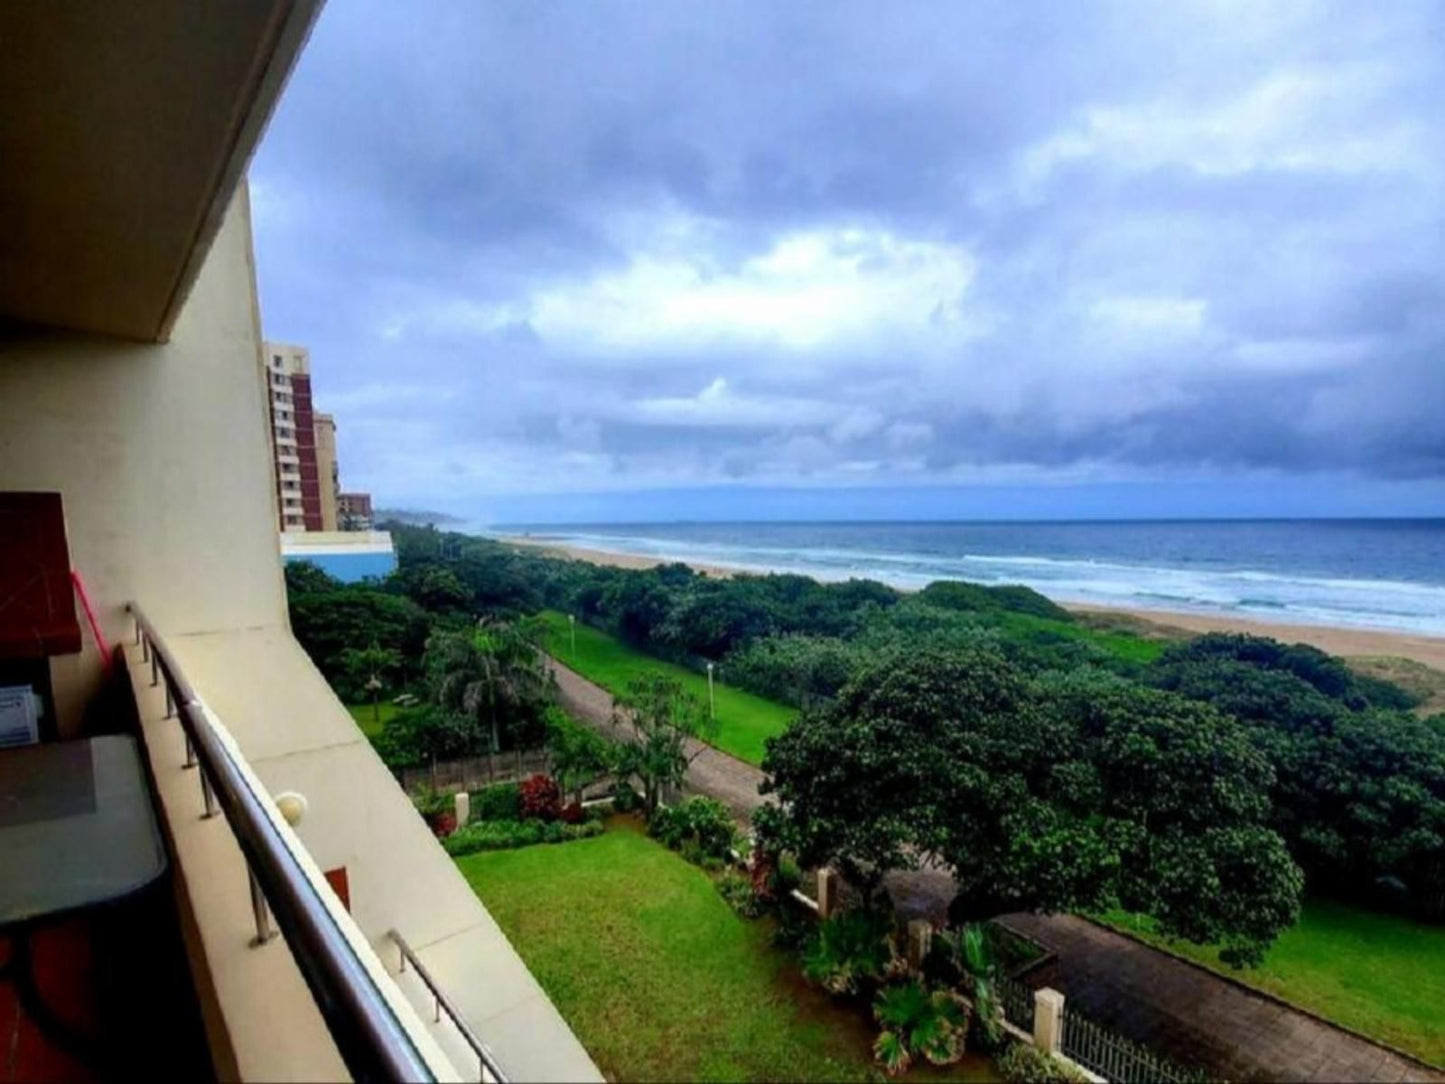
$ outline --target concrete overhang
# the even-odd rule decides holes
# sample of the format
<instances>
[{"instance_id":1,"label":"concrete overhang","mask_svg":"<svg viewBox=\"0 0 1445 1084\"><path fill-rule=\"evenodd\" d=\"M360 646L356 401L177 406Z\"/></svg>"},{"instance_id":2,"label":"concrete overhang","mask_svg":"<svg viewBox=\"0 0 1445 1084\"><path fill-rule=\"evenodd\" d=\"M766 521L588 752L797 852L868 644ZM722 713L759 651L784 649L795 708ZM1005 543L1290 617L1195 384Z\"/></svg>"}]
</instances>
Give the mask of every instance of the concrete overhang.
<instances>
[{"instance_id":1,"label":"concrete overhang","mask_svg":"<svg viewBox=\"0 0 1445 1084\"><path fill-rule=\"evenodd\" d=\"M0 5L0 318L146 341L166 339L323 0L20 0Z\"/></svg>"}]
</instances>

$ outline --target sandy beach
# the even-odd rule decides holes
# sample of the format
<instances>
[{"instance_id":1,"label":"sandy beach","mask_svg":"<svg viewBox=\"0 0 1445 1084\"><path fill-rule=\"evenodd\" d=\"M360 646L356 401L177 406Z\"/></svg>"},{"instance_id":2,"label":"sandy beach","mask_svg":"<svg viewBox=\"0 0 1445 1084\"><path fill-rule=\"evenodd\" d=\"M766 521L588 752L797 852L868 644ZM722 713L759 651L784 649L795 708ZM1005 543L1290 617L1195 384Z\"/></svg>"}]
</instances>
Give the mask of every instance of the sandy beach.
<instances>
[{"instance_id":1,"label":"sandy beach","mask_svg":"<svg viewBox=\"0 0 1445 1084\"><path fill-rule=\"evenodd\" d=\"M1266 622L1230 616L1168 611L1065 604L1071 611L1137 620L1161 632L1171 629L1197 633L1214 632L1236 632L1267 636L1288 642L1305 643L1342 657L1407 659L1445 674L1445 638L1369 629ZM644 569L665 563L664 559L584 548L513 535L499 540L514 544L532 546L561 557L621 568ZM725 577L747 570L687 561L696 570L710 576Z\"/></svg>"}]
</instances>

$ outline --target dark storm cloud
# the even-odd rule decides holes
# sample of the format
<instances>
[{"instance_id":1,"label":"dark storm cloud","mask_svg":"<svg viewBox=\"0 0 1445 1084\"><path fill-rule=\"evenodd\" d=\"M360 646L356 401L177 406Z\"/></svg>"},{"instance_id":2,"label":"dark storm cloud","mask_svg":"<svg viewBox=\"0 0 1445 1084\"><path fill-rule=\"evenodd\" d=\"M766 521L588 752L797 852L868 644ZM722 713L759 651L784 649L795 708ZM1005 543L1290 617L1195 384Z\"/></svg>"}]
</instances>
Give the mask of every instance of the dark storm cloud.
<instances>
[{"instance_id":1,"label":"dark storm cloud","mask_svg":"<svg viewBox=\"0 0 1445 1084\"><path fill-rule=\"evenodd\" d=\"M323 14L252 173L266 333L311 345L320 403L339 413L342 460L353 481L403 498L435 494L464 503L490 493L752 481L898 484L987 479L993 471L1169 478L1193 472L1340 472L1381 479L1438 479L1445 469L1438 409L1445 404L1445 143L1442 9L1432 4L979 4L681 5L614 3L374 4L345 0Z\"/></svg>"}]
</instances>

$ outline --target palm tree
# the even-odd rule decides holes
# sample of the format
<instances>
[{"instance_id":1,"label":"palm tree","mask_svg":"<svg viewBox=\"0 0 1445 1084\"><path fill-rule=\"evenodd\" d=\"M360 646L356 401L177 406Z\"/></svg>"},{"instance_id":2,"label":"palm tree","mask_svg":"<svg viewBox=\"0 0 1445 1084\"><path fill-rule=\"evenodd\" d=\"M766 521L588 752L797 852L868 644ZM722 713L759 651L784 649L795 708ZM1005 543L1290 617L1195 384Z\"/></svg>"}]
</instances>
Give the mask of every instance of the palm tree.
<instances>
[{"instance_id":1,"label":"palm tree","mask_svg":"<svg viewBox=\"0 0 1445 1084\"><path fill-rule=\"evenodd\" d=\"M380 726L379 695L385 685L384 676L400 667L402 661L399 653L391 649L381 647L374 640L366 649L350 648L341 653L341 663L354 682L371 694L373 705L373 723Z\"/></svg>"},{"instance_id":2,"label":"palm tree","mask_svg":"<svg viewBox=\"0 0 1445 1084\"><path fill-rule=\"evenodd\" d=\"M501 722L505 715L530 717L538 715L552 696L556 681L536 647L518 624L483 618L473 633L437 633L427 644L427 664L435 700L442 708L468 717L489 728L491 752L501 751Z\"/></svg>"}]
</instances>

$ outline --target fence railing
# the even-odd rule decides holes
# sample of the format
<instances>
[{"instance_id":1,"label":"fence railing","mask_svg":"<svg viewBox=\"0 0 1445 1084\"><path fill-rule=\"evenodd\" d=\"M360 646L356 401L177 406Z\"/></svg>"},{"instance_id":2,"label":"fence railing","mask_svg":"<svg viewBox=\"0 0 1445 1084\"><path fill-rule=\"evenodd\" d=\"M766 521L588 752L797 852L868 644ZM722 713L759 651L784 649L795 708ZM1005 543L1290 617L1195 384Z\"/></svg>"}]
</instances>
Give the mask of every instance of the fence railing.
<instances>
[{"instance_id":1,"label":"fence railing","mask_svg":"<svg viewBox=\"0 0 1445 1084\"><path fill-rule=\"evenodd\" d=\"M550 763L546 750L502 753L442 761L420 767L393 769L393 773L401 787L409 792L425 787L446 791L474 791L495 783L518 781L531 775L549 770Z\"/></svg>"},{"instance_id":2,"label":"fence railing","mask_svg":"<svg viewBox=\"0 0 1445 1084\"><path fill-rule=\"evenodd\" d=\"M1032 1033L1034 1014L1034 991L1031 987L1010 978L998 977L994 983L1000 1007L1006 1020L1023 1031Z\"/></svg>"},{"instance_id":3,"label":"fence railing","mask_svg":"<svg viewBox=\"0 0 1445 1084\"><path fill-rule=\"evenodd\" d=\"M197 771L203 820L222 813L246 862L255 933L251 946L263 951L277 936L270 922L273 915L346 1066L356 1080L435 1080L437 1076L395 1012L281 832L276 815L266 806L271 799L251 784L241 758L182 673L171 652L135 602L126 604L135 625L135 640L151 670L151 686L163 685L167 718L175 717L185 736L186 768Z\"/></svg>"},{"instance_id":4,"label":"fence railing","mask_svg":"<svg viewBox=\"0 0 1445 1084\"><path fill-rule=\"evenodd\" d=\"M1200 1071L1184 1069L1141 1045L1123 1037L1075 1011L1065 1009L1062 1014L1060 1052L1073 1061L1118 1084L1196 1084L1206 1079Z\"/></svg>"},{"instance_id":5,"label":"fence railing","mask_svg":"<svg viewBox=\"0 0 1445 1084\"><path fill-rule=\"evenodd\" d=\"M509 1084L509 1079L500 1068L491 1050L468 1024L442 989L399 932L393 929L387 934L399 950L400 958L399 972L404 974L409 965L432 995L434 1006L434 1022L439 1022L443 1011L479 1060L479 1080L483 1083Z\"/></svg>"}]
</instances>

